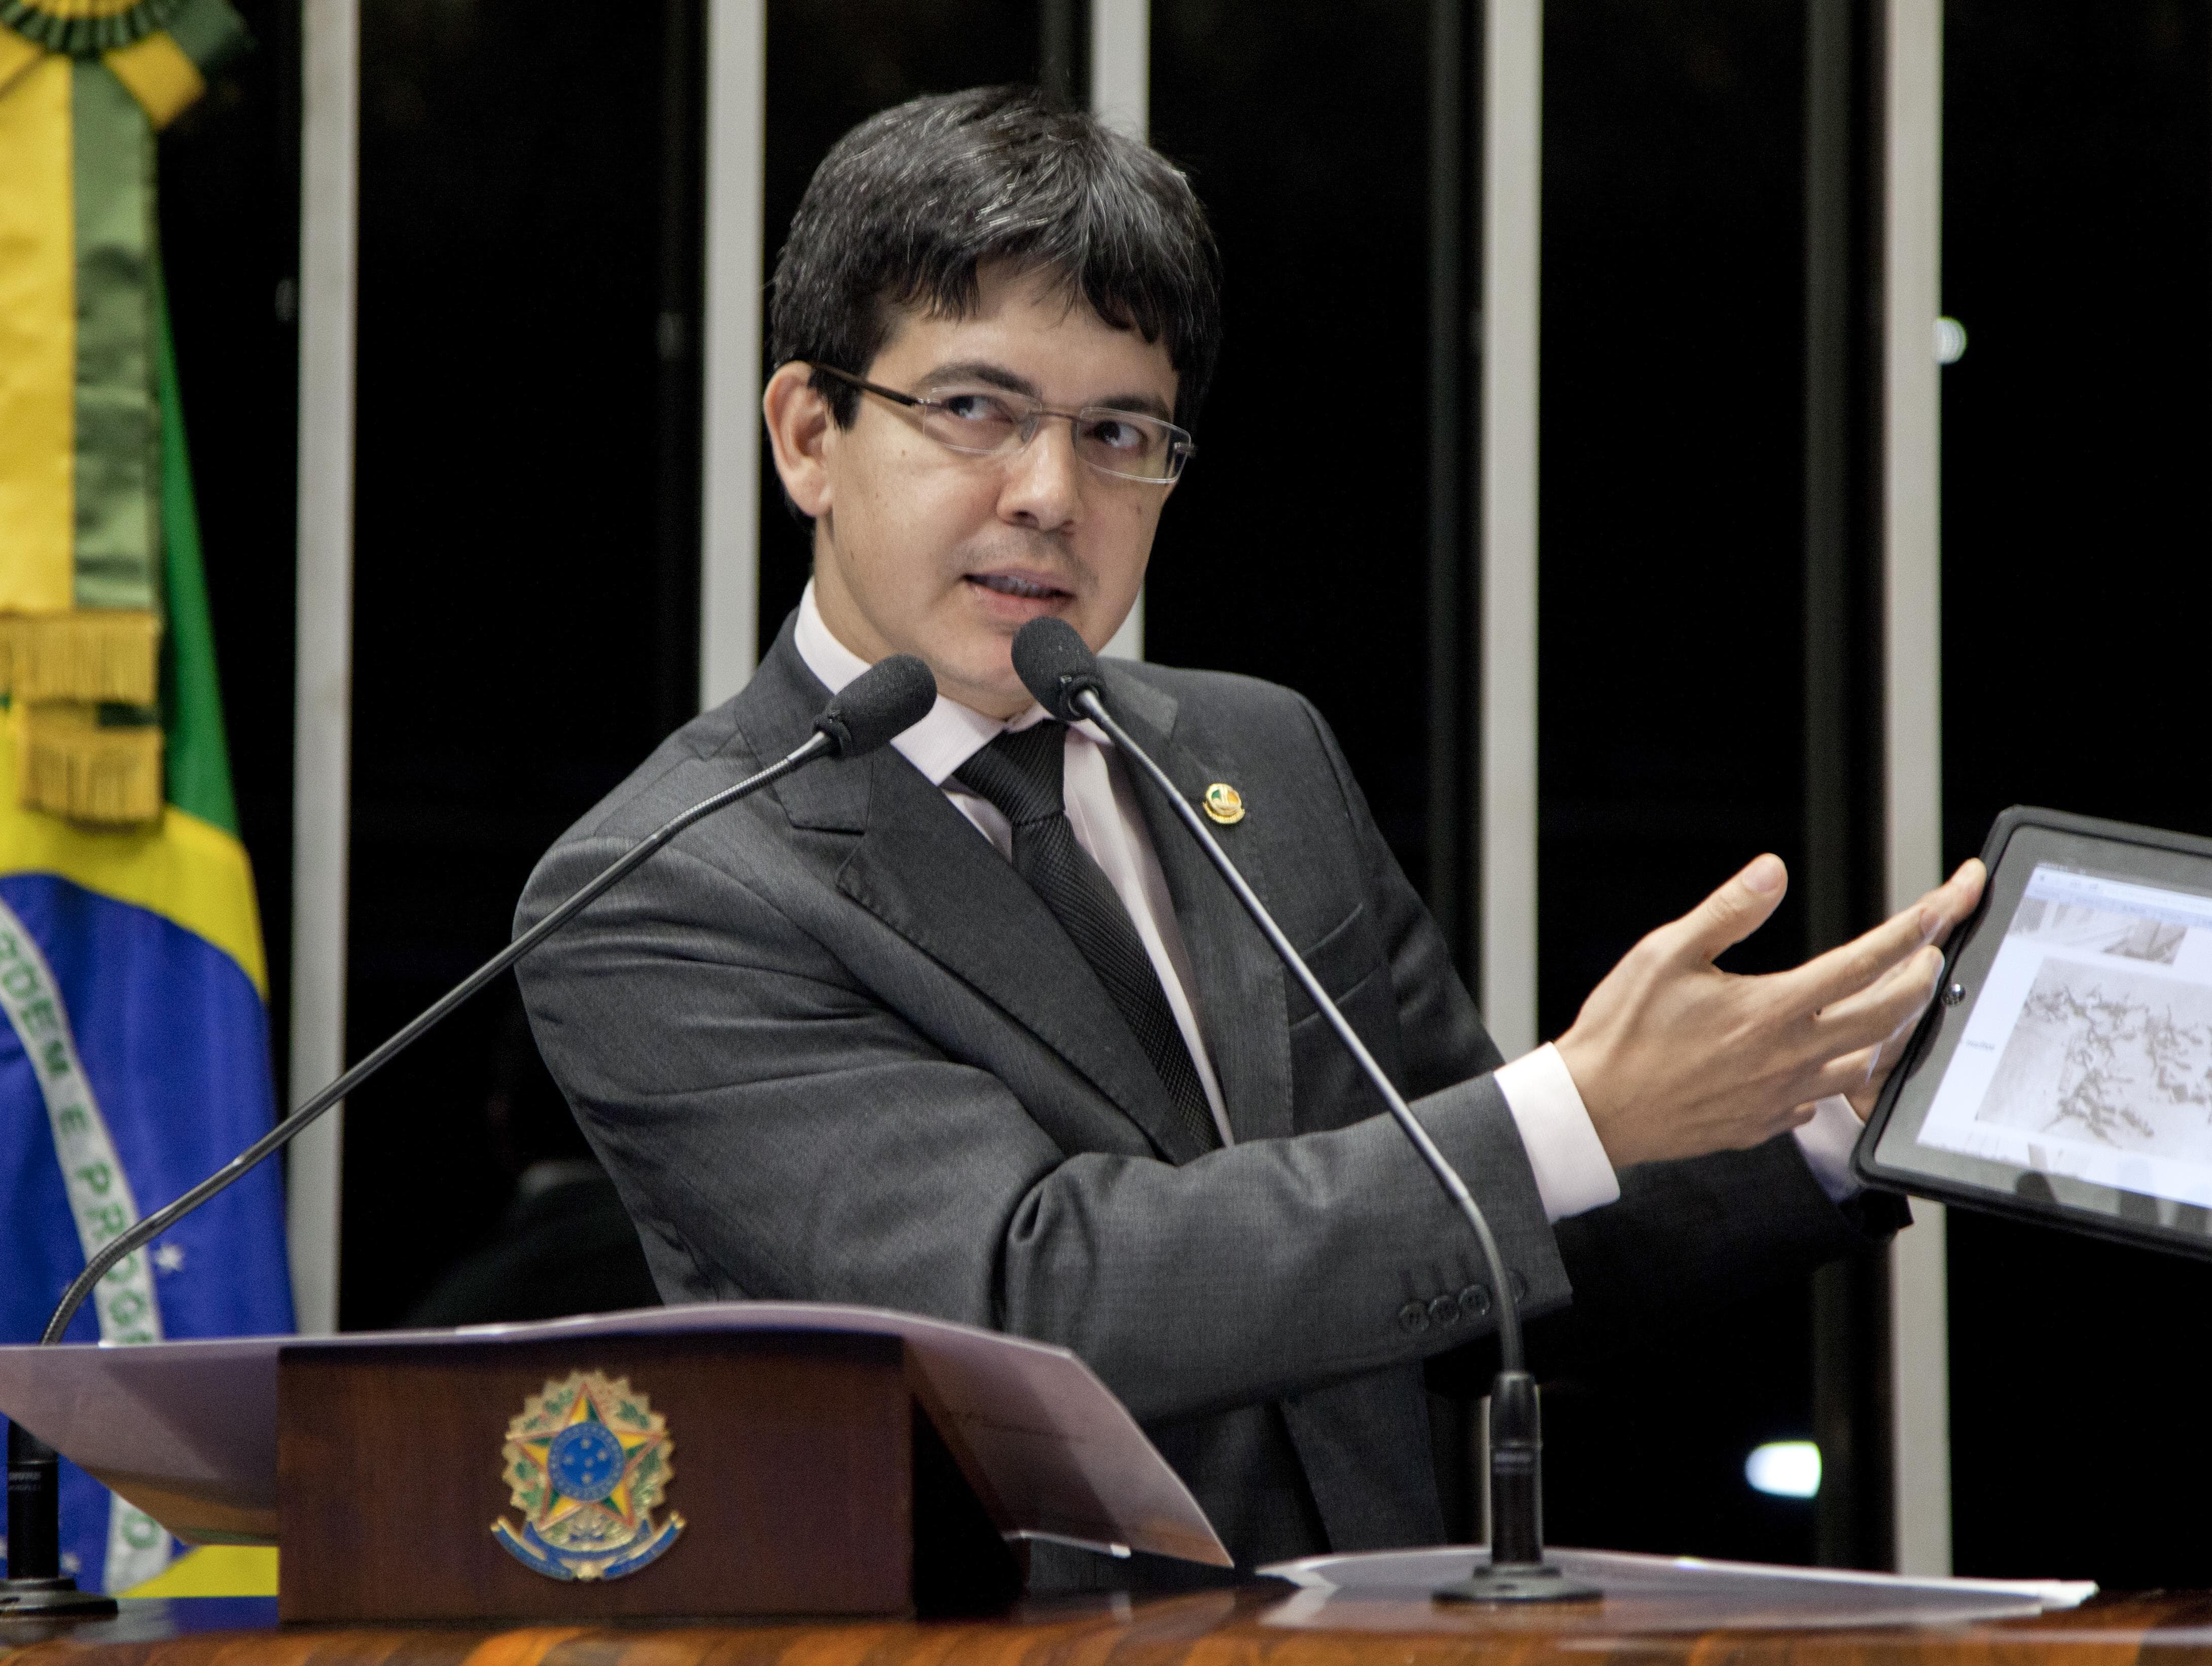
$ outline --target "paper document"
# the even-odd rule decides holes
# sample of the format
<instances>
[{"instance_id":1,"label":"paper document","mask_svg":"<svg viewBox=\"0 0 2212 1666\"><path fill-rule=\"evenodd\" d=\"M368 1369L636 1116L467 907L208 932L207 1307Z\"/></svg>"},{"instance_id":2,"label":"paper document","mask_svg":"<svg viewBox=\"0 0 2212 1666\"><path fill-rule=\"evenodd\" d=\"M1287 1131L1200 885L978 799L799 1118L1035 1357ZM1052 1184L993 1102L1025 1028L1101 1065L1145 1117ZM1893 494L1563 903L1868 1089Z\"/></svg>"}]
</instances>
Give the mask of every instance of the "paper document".
<instances>
[{"instance_id":1,"label":"paper document","mask_svg":"<svg viewBox=\"0 0 2212 1666\"><path fill-rule=\"evenodd\" d=\"M1837 1569L1735 1562L1620 1552L1553 1548L1547 1558L1564 1573L1602 1591L1603 1604L1585 1608L1537 1605L1552 1623L1579 1618L1592 1627L1661 1632L1955 1624L2020 1617L2077 1606L2098 1591L2094 1582L1924 1578ZM1399 1630L1410 1611L1426 1625L1429 1609L1408 1610L1404 1599L1465 1577L1488 1553L1480 1545L1309 1558L1259 1570L1305 1588L1261 1619L1262 1625L1358 1630Z\"/></svg>"},{"instance_id":2,"label":"paper document","mask_svg":"<svg viewBox=\"0 0 2212 1666\"><path fill-rule=\"evenodd\" d=\"M1066 1349L955 1324L883 1310L817 1304L724 1303L653 1309L539 1324L323 1336L221 1339L129 1346L0 1347L0 1413L15 1419L181 1537L191 1542L276 1542L277 1526L276 1365L284 1347L432 1346L471 1350L514 1342L690 1333L827 1332L902 1337L919 1373L954 1426L947 1433L981 1472L1006 1533L1068 1541L1122 1554L1133 1549L1225 1566L1232 1560L1192 1495L1120 1402L1082 1360Z\"/></svg>"}]
</instances>

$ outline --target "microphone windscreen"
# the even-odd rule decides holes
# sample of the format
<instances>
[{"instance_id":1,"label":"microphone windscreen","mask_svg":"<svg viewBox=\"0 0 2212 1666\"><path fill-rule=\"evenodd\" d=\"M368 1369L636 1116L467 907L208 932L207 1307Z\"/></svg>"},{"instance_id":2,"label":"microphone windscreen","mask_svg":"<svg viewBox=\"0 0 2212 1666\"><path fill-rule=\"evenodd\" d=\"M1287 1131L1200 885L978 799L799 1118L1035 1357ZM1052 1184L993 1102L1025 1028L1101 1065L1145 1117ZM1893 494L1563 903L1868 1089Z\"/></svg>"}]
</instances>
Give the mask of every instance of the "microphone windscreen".
<instances>
[{"instance_id":1,"label":"microphone windscreen","mask_svg":"<svg viewBox=\"0 0 2212 1666\"><path fill-rule=\"evenodd\" d=\"M1012 649L1012 665L1032 696L1053 716L1069 724L1081 720L1085 714L1074 706L1075 696L1087 690L1103 690L1097 657L1074 627L1059 617L1045 615L1033 619L1016 634Z\"/></svg>"},{"instance_id":2,"label":"microphone windscreen","mask_svg":"<svg viewBox=\"0 0 2212 1666\"><path fill-rule=\"evenodd\" d=\"M833 740L837 757L850 758L874 751L927 717L937 699L935 678L921 659L902 653L880 660L838 693L815 721L813 728Z\"/></svg>"}]
</instances>

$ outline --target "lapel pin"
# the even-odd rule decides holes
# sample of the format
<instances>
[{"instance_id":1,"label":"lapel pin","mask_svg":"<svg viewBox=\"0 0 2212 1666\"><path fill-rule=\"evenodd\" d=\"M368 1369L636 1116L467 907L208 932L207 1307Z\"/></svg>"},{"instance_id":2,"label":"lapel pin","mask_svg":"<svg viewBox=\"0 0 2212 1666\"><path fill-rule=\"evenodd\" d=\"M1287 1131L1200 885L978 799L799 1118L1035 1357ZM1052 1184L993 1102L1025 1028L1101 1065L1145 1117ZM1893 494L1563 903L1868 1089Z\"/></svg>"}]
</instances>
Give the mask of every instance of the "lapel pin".
<instances>
[{"instance_id":1,"label":"lapel pin","mask_svg":"<svg viewBox=\"0 0 2212 1666\"><path fill-rule=\"evenodd\" d=\"M1220 825L1233 825L1243 820L1246 811L1243 799L1237 789L1226 783L1216 782L1207 785L1202 798L1202 808L1210 819Z\"/></svg>"}]
</instances>

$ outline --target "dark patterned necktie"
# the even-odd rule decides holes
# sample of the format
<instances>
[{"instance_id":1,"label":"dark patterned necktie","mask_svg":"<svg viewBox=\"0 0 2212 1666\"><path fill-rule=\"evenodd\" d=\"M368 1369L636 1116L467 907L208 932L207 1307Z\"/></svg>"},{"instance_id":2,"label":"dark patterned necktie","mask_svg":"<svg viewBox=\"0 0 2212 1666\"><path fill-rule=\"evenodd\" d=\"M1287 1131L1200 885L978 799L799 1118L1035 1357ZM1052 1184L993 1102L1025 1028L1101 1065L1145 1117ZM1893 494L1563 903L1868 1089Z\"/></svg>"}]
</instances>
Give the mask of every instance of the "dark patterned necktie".
<instances>
[{"instance_id":1,"label":"dark patterned necktie","mask_svg":"<svg viewBox=\"0 0 2212 1666\"><path fill-rule=\"evenodd\" d=\"M956 772L957 779L999 809L1012 827L1012 860L1015 870L1045 901L1100 979L1167 1090L1182 1126L1201 1150L1219 1143L1210 1106L1158 976L1122 903L1096 863L1079 844L1065 810L1063 785L1066 724L1048 720L1020 732L1004 732Z\"/></svg>"}]
</instances>

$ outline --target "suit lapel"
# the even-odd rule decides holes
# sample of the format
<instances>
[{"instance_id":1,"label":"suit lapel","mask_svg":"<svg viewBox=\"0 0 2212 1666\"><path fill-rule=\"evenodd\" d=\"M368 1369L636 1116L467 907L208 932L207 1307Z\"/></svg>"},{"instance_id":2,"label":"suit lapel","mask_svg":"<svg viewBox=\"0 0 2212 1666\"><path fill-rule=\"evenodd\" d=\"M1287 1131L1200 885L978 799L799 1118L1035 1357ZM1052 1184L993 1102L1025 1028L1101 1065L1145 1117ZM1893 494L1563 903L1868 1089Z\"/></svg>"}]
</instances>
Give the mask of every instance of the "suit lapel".
<instances>
[{"instance_id":1,"label":"suit lapel","mask_svg":"<svg viewBox=\"0 0 2212 1666\"><path fill-rule=\"evenodd\" d=\"M837 875L838 888L1032 1032L1138 1124L1158 1149L1177 1162L1200 1154L1179 1128L1165 1089L1087 962L1041 899L939 790L896 754L887 750L872 760L866 832Z\"/></svg>"},{"instance_id":2,"label":"suit lapel","mask_svg":"<svg viewBox=\"0 0 2212 1666\"><path fill-rule=\"evenodd\" d=\"M1283 969L1266 942L1152 779L1133 760L1117 760L1134 787L1174 906L1194 983L1202 1027L1220 1083L1231 1128L1240 1140L1285 1136L1292 1132L1291 1056ZM1108 660L1103 662L1115 714L1194 804L1210 782L1234 776L1218 759L1202 760L1177 737L1177 701ZM1254 842L1237 839L1234 827L1220 829L1219 842L1257 893L1267 895L1265 864Z\"/></svg>"},{"instance_id":3,"label":"suit lapel","mask_svg":"<svg viewBox=\"0 0 2212 1666\"><path fill-rule=\"evenodd\" d=\"M862 760L803 769L771 788L796 830L858 837L836 874L838 889L1030 1031L1140 1127L1158 1150L1179 1163L1201 1154L1182 1130L1160 1080L1088 964L1043 902L938 788L888 747ZM1131 770L1185 936L1206 1033L1234 1128L1241 1138L1290 1132L1289 1051L1281 969L1148 779ZM740 728L758 759L776 756L802 738L829 694L798 654L789 619L737 709ZM1210 777L1167 739L1176 709L1172 699L1117 675L1114 692L1123 720L1194 797ZM1261 881L1242 852L1234 852L1256 888Z\"/></svg>"},{"instance_id":4,"label":"suit lapel","mask_svg":"<svg viewBox=\"0 0 2212 1666\"><path fill-rule=\"evenodd\" d=\"M757 767L784 754L807 738L813 720L830 698L830 691L806 666L795 645L795 609L787 619L752 680L734 700L733 717ZM864 829L869 794L867 768L835 762L818 762L785 778L770 789L795 828L858 833Z\"/></svg>"}]
</instances>

